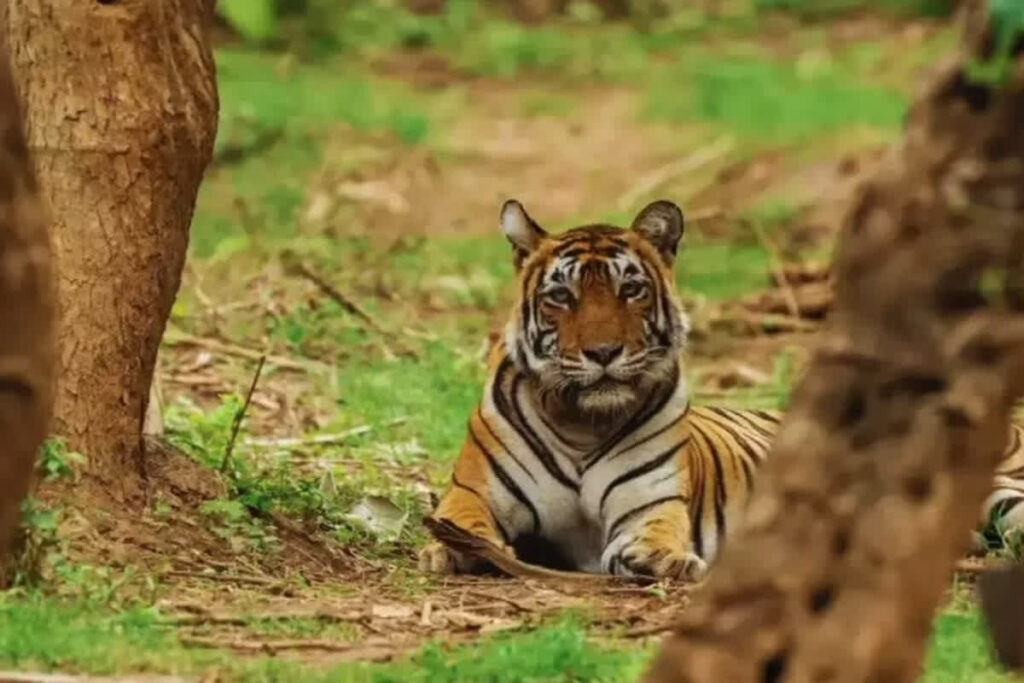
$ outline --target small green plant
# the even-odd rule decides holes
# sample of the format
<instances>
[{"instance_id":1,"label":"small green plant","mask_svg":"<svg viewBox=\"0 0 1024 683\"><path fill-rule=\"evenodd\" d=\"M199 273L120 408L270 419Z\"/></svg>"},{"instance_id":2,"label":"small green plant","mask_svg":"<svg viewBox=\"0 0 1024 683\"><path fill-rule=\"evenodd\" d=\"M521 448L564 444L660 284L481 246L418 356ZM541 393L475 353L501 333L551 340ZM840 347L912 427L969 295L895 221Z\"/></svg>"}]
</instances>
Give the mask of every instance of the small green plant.
<instances>
[{"instance_id":1,"label":"small green plant","mask_svg":"<svg viewBox=\"0 0 1024 683\"><path fill-rule=\"evenodd\" d=\"M59 512L47 506L37 499L30 496L24 500L21 506L21 521L16 538L15 547L9 572L13 585L18 586L36 587L44 584L46 570L59 547L58 529L60 518Z\"/></svg>"},{"instance_id":2,"label":"small green plant","mask_svg":"<svg viewBox=\"0 0 1024 683\"><path fill-rule=\"evenodd\" d=\"M1024 36L1024 4L1019 0L989 0L988 6L994 38L993 54L985 61L976 60L967 64L966 71L968 76L974 80L993 86L1003 86L1011 74L1015 59L1014 50L1018 43Z\"/></svg>"},{"instance_id":3,"label":"small green plant","mask_svg":"<svg viewBox=\"0 0 1024 683\"><path fill-rule=\"evenodd\" d=\"M234 418L242 404L242 399L234 394L228 394L221 397L220 405L210 411L202 411L191 400L184 398L169 406L165 418L169 441L199 462L213 469L219 468L228 443Z\"/></svg>"},{"instance_id":4,"label":"small green plant","mask_svg":"<svg viewBox=\"0 0 1024 683\"><path fill-rule=\"evenodd\" d=\"M86 459L82 454L68 450L65 443L62 439L54 437L47 440L42 446L37 463L37 469L44 480L50 482L62 479L74 479L76 475L76 467L85 463Z\"/></svg>"},{"instance_id":5,"label":"small green plant","mask_svg":"<svg viewBox=\"0 0 1024 683\"><path fill-rule=\"evenodd\" d=\"M776 399L776 409L785 410L788 406L794 381L794 360L792 350L786 349L777 354L773 360L771 383Z\"/></svg>"},{"instance_id":6,"label":"small green plant","mask_svg":"<svg viewBox=\"0 0 1024 683\"><path fill-rule=\"evenodd\" d=\"M245 504L238 500L213 500L204 502L200 507L200 512L207 516L213 523L213 531L230 545L234 551L253 550L269 553L278 552L281 548L281 543L268 523L253 516Z\"/></svg>"},{"instance_id":7,"label":"small green plant","mask_svg":"<svg viewBox=\"0 0 1024 683\"><path fill-rule=\"evenodd\" d=\"M329 486L325 486L322 470L297 470L291 458L278 454L265 457L244 444L238 442L227 475L229 498L204 502L199 509L210 521L213 531L238 551L255 550L274 552L280 549L280 543L268 521L277 513L299 519L333 535L342 542L366 542L377 539L348 514L353 506L367 494L384 487L376 480L371 461L359 476L349 475L336 486L333 474ZM238 396L228 395L212 411L204 412L186 399L171 405L165 416L169 440L202 464L213 469L219 469L230 432L233 417L240 403ZM416 495L403 487L389 484L387 488L388 497L408 516L418 518L422 513ZM395 548L402 549L418 542L421 531L407 524L395 540L378 542L378 550L385 554Z\"/></svg>"}]
</instances>

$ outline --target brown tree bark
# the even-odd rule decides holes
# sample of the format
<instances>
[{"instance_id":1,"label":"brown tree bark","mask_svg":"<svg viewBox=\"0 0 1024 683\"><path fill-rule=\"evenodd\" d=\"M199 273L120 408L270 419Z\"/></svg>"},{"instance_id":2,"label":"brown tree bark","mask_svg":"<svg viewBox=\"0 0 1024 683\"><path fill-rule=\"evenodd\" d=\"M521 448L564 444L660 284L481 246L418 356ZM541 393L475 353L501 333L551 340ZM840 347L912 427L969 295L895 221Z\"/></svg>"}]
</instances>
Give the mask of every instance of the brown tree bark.
<instances>
[{"instance_id":1,"label":"brown tree bark","mask_svg":"<svg viewBox=\"0 0 1024 683\"><path fill-rule=\"evenodd\" d=\"M90 473L114 493L132 493L143 466L140 436L157 350L180 280L198 185L212 152L218 104L213 60L207 35L213 0L7 0L0 11L0 24L10 46L13 72L25 110L28 143L36 164L43 195L51 210L58 275L60 373L55 408L57 429L71 447L88 455Z\"/></svg>"},{"instance_id":2,"label":"brown tree bark","mask_svg":"<svg viewBox=\"0 0 1024 683\"><path fill-rule=\"evenodd\" d=\"M1010 82L999 88L970 81L960 63L945 67L910 111L905 139L878 177L865 185L846 220L836 263L837 297L832 327L795 396L739 536L731 541L696 602L689 608L646 679L652 682L898 682L915 680L935 609L948 583L954 560L965 550L1007 433L1010 406L1024 386L1024 59L1018 52ZM969 54L991 50L984 3L976 3L967 16Z\"/></svg>"},{"instance_id":3,"label":"brown tree bark","mask_svg":"<svg viewBox=\"0 0 1024 683\"><path fill-rule=\"evenodd\" d=\"M8 551L12 531L18 519L18 507L27 490L37 451L46 434L53 404L54 312L50 262L50 247L46 231L46 223L22 130L20 115L5 51L0 49L0 213L0 560ZM2 575L4 563L0 561L0 586L4 583Z\"/></svg>"}]
</instances>

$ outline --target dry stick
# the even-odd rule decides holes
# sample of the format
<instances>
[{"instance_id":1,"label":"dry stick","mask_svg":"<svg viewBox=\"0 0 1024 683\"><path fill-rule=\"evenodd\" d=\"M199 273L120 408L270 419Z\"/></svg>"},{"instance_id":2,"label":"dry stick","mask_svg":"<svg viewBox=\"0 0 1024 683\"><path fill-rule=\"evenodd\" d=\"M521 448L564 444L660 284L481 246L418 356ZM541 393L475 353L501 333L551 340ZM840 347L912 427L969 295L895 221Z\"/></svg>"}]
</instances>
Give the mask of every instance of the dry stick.
<instances>
[{"instance_id":1,"label":"dry stick","mask_svg":"<svg viewBox=\"0 0 1024 683\"><path fill-rule=\"evenodd\" d=\"M374 643L370 642L356 643L348 643L321 639L277 641L226 641L214 638L191 636L179 636L179 642L185 645L210 648L225 649L248 652L260 652L273 653L286 650L317 650L351 654L353 659L370 660L379 660L390 659L416 646L419 642L395 643Z\"/></svg>"},{"instance_id":2,"label":"dry stick","mask_svg":"<svg viewBox=\"0 0 1024 683\"><path fill-rule=\"evenodd\" d=\"M778 248L765 232L757 220L749 221L750 226L767 253L769 265L781 290L789 312L795 318L801 318L801 310L793 288L787 276Z\"/></svg>"},{"instance_id":3,"label":"dry stick","mask_svg":"<svg viewBox=\"0 0 1024 683\"><path fill-rule=\"evenodd\" d=\"M535 608L528 606L517 600L500 595L491 595L485 592L473 590L467 590L467 594L486 600L496 600L512 607L521 612L528 613L537 611L541 608ZM475 609L480 609L479 604Z\"/></svg>"},{"instance_id":4,"label":"dry stick","mask_svg":"<svg viewBox=\"0 0 1024 683\"><path fill-rule=\"evenodd\" d=\"M184 345L195 346L219 353L251 360L257 360L264 358L278 368L301 372L305 372L309 369L306 365L286 357L265 353L239 345L220 341L173 330L169 328L162 341L169 346ZM320 362L310 359L307 364L316 364Z\"/></svg>"},{"instance_id":5,"label":"dry stick","mask_svg":"<svg viewBox=\"0 0 1024 683\"><path fill-rule=\"evenodd\" d=\"M216 574L209 574L201 572L192 571L171 570L162 572L161 576L171 577L194 578L233 583L267 586L279 585L281 582L275 580L254 576L238 575Z\"/></svg>"},{"instance_id":6,"label":"dry stick","mask_svg":"<svg viewBox=\"0 0 1024 683\"><path fill-rule=\"evenodd\" d=\"M231 462L231 459L237 436L246 412L250 404L266 360L266 355L260 357L257 367L243 405L236 412L233 422L231 435L227 444L220 469L221 473L226 473Z\"/></svg>"},{"instance_id":7,"label":"dry stick","mask_svg":"<svg viewBox=\"0 0 1024 683\"><path fill-rule=\"evenodd\" d=\"M504 551L487 539L472 533L445 519L437 519L426 517L423 522L437 540L456 551L485 561L509 575L522 578L548 579L587 583L592 585L634 583L653 583L654 579L647 577L629 577L595 574L573 571L554 570L524 562Z\"/></svg>"},{"instance_id":8,"label":"dry stick","mask_svg":"<svg viewBox=\"0 0 1024 683\"><path fill-rule=\"evenodd\" d=\"M314 619L341 623L358 622L366 618L366 613L361 610L349 612L336 612L325 610L293 611L260 613L234 615L196 614L172 618L162 622L168 625L181 626L214 625L233 625L244 626L256 621L285 621L305 619Z\"/></svg>"},{"instance_id":9,"label":"dry stick","mask_svg":"<svg viewBox=\"0 0 1024 683\"><path fill-rule=\"evenodd\" d=\"M768 313L756 313L735 309L736 310L718 312L709 318L711 323L740 323L761 328L771 327L780 331L793 332L817 332L821 329L821 324L796 317L787 315Z\"/></svg>"},{"instance_id":10,"label":"dry stick","mask_svg":"<svg viewBox=\"0 0 1024 683\"><path fill-rule=\"evenodd\" d=\"M674 620L667 623L646 625L630 628L621 636L630 639L662 634L672 630L675 624Z\"/></svg>"},{"instance_id":11,"label":"dry stick","mask_svg":"<svg viewBox=\"0 0 1024 683\"><path fill-rule=\"evenodd\" d=\"M735 146L735 142L731 137L725 136L681 159L674 160L643 175L624 193L618 198L617 205L620 210L626 210L632 207L643 197L650 194L669 181L674 178L696 170L729 154Z\"/></svg>"},{"instance_id":12,"label":"dry stick","mask_svg":"<svg viewBox=\"0 0 1024 683\"><path fill-rule=\"evenodd\" d=\"M316 286L322 293L335 302L345 310L362 321L371 329L383 337L399 343L401 353L414 358L419 358L415 350L400 342L395 333L383 327L354 301L339 290L324 278L301 262L297 257L287 251L282 257L286 272L307 280Z\"/></svg>"},{"instance_id":13,"label":"dry stick","mask_svg":"<svg viewBox=\"0 0 1024 683\"><path fill-rule=\"evenodd\" d=\"M273 439L250 439L244 442L248 445L262 447L273 447L287 449L306 446L336 444L347 440L353 437L362 435L373 431L374 427L370 425L362 425L332 434L325 434L308 437ZM403 416L383 423L381 427L388 427L402 424L408 419Z\"/></svg>"}]
</instances>

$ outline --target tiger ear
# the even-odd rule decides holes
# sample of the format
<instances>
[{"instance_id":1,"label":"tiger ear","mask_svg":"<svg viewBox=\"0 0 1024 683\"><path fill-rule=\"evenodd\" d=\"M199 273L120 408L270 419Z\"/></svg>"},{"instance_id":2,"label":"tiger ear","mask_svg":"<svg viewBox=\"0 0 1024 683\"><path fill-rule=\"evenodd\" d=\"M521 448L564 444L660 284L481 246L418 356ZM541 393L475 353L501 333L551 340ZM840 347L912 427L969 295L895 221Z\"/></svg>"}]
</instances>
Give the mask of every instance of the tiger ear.
<instances>
[{"instance_id":1,"label":"tiger ear","mask_svg":"<svg viewBox=\"0 0 1024 683\"><path fill-rule=\"evenodd\" d=\"M631 228L639 233L656 248L667 265L671 266L674 261L679 243L684 231L684 216L679 207L671 201L659 200L650 204L641 211L633 221Z\"/></svg>"},{"instance_id":2,"label":"tiger ear","mask_svg":"<svg viewBox=\"0 0 1024 683\"><path fill-rule=\"evenodd\" d=\"M517 200L512 199L505 202L501 208L500 219L502 229L505 235L514 247L516 268L518 269L529 254L537 247L547 234L529 215Z\"/></svg>"}]
</instances>

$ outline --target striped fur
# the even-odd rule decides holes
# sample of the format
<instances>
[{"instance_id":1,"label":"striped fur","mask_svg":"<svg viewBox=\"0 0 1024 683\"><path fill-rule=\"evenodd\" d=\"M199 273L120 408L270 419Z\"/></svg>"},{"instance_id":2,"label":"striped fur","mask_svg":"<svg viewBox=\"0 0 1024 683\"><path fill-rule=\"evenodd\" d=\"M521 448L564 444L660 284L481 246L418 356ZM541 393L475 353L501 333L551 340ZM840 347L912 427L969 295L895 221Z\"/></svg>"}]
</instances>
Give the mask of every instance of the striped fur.
<instances>
[{"instance_id":1,"label":"striped fur","mask_svg":"<svg viewBox=\"0 0 1024 683\"><path fill-rule=\"evenodd\" d=\"M699 579L720 551L748 499L781 417L774 412L691 406L681 357L689 324L676 297L672 265L683 227L682 214L669 202L656 202L640 213L628 231L604 225L586 226L551 237L515 202L503 208L502 225L514 247L521 294L503 336L489 351L488 377L481 401L469 419L468 435L455 466L451 485L434 513L533 562L553 567L605 573ZM984 515L1000 510L1013 525L1024 526L1024 457L1020 427L1016 429ZM421 552L421 568L441 572L472 571L472 563L435 542Z\"/></svg>"}]
</instances>

